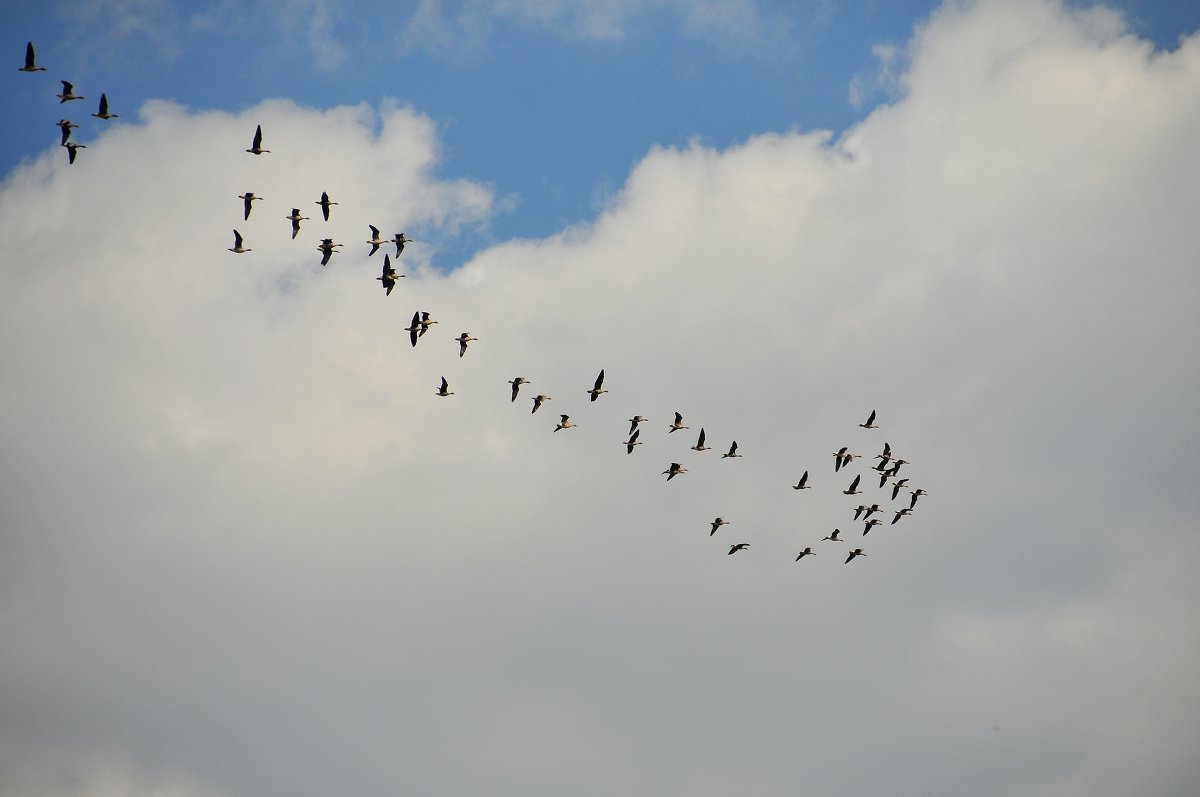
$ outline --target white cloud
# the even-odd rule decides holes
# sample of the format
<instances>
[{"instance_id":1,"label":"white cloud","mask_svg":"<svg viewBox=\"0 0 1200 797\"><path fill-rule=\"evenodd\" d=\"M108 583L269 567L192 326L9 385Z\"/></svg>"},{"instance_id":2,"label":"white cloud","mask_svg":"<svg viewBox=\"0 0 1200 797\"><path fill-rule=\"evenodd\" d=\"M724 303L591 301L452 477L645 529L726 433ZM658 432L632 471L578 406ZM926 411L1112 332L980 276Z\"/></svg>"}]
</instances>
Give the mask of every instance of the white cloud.
<instances>
[{"instance_id":1,"label":"white cloud","mask_svg":"<svg viewBox=\"0 0 1200 797\"><path fill-rule=\"evenodd\" d=\"M495 210L487 189L438 176L436 130L410 108L312 110L276 100L233 116L154 102L102 135L69 167L57 147L10 175L0 190L0 234L9 249L0 277L0 544L0 671L0 794L249 793L792 794L934 793L1088 795L1179 792L1200 773L1182 742L1198 732L1190 686L1200 644L1186 621L1197 605L1189 474L1197 447L1196 282L1200 38L1164 54L1125 34L1114 16L1033 2L973 4L939 11L910 46L903 96L836 141L824 133L763 134L729 150L652 148L596 221L545 240L504 242L447 275L427 267L437 242ZM908 459L913 484L930 490L912 517L861 538L828 453L844 444L872 454L885 439ZM409 276L385 299L364 243L369 223L418 238L399 261ZM310 214L322 189L341 204L292 242L284 216L293 205ZM848 567L819 539L837 524L869 557ZM520 373L554 400L535 416L505 383ZM401 330L418 307L441 321L413 350ZM634 412L652 417L633 456L618 445ZM349 245L323 270L314 245L326 233ZM249 189L266 197L244 223L236 195ZM610 392L591 405L583 392L603 367ZM465 328L480 339L461 360L451 339ZM243 153L258 122L271 155ZM667 485L659 473L674 459L692 471ZM717 452L687 452L702 424ZM693 430L667 437L665 426L678 409ZM715 456L735 438L746 458L732 463ZM255 252L226 253L235 226ZM570 413L580 428L552 434L557 412ZM719 513L734 522L710 540L707 523ZM854 426L876 407L881 432ZM811 494L787 489L808 468ZM729 541L750 541L751 550L726 557ZM432 395L443 374L456 396ZM807 543L822 555L792 562Z\"/></svg>"}]
</instances>

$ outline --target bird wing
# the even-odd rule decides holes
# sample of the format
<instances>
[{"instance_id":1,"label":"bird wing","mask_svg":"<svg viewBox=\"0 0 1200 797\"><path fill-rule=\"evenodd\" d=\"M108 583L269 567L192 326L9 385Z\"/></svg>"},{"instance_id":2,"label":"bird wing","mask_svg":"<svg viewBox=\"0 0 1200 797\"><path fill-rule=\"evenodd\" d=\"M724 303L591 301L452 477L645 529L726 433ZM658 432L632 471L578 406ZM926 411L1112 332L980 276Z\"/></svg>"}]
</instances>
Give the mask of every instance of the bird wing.
<instances>
[{"instance_id":1,"label":"bird wing","mask_svg":"<svg viewBox=\"0 0 1200 797\"><path fill-rule=\"evenodd\" d=\"M99 115L103 116L108 113L108 104L106 94L103 92L99 102Z\"/></svg>"},{"instance_id":2,"label":"bird wing","mask_svg":"<svg viewBox=\"0 0 1200 797\"><path fill-rule=\"evenodd\" d=\"M856 489L860 481L861 475L856 475L849 488L852 491Z\"/></svg>"},{"instance_id":3,"label":"bird wing","mask_svg":"<svg viewBox=\"0 0 1200 797\"><path fill-rule=\"evenodd\" d=\"M594 390L599 390L603 384L604 378L604 370L602 369L599 374L595 381L594 386Z\"/></svg>"},{"instance_id":4,"label":"bird wing","mask_svg":"<svg viewBox=\"0 0 1200 797\"><path fill-rule=\"evenodd\" d=\"M262 141L263 136L262 135L261 125L256 126L256 132L253 138L252 149L260 149Z\"/></svg>"},{"instance_id":5,"label":"bird wing","mask_svg":"<svg viewBox=\"0 0 1200 797\"><path fill-rule=\"evenodd\" d=\"M235 248L241 248L242 246L243 239L240 233L236 230L234 230L235 242Z\"/></svg>"},{"instance_id":6,"label":"bird wing","mask_svg":"<svg viewBox=\"0 0 1200 797\"><path fill-rule=\"evenodd\" d=\"M28 42L26 50L25 63L26 68L31 68L35 66L35 56L34 49L32 42Z\"/></svg>"}]
</instances>

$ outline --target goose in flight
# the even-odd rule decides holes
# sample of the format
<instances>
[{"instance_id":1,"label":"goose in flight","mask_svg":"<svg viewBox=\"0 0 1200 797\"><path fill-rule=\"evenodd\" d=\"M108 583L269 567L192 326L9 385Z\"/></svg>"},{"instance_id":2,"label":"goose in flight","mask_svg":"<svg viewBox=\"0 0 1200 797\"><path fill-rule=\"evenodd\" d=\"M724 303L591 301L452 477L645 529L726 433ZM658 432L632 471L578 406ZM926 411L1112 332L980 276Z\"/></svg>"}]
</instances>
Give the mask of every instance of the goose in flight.
<instances>
[{"instance_id":1,"label":"goose in flight","mask_svg":"<svg viewBox=\"0 0 1200 797\"><path fill-rule=\"evenodd\" d=\"M702 427L699 433L697 443L690 449L700 452L710 450L710 447L705 446L705 429Z\"/></svg>"},{"instance_id":2,"label":"goose in flight","mask_svg":"<svg viewBox=\"0 0 1200 797\"><path fill-rule=\"evenodd\" d=\"M738 551L750 548L750 544L746 543L739 543L731 545L730 549L727 555L731 555Z\"/></svg>"},{"instance_id":3,"label":"goose in flight","mask_svg":"<svg viewBox=\"0 0 1200 797\"><path fill-rule=\"evenodd\" d=\"M675 412L675 420L670 426L669 433L680 430L689 429L689 427L682 424L682 416L680 412Z\"/></svg>"},{"instance_id":4,"label":"goose in flight","mask_svg":"<svg viewBox=\"0 0 1200 797\"><path fill-rule=\"evenodd\" d=\"M458 341L460 347L459 354L460 358L464 356L469 342L478 340L478 338L470 336L467 332L463 331L457 338L453 339ZM387 256L385 253L385 259Z\"/></svg>"},{"instance_id":5,"label":"goose in flight","mask_svg":"<svg viewBox=\"0 0 1200 797\"><path fill-rule=\"evenodd\" d=\"M880 428L873 423L876 417L876 411L872 410L870 414L865 423L858 424L861 428L870 429L875 429Z\"/></svg>"},{"instance_id":6,"label":"goose in flight","mask_svg":"<svg viewBox=\"0 0 1200 797\"><path fill-rule=\"evenodd\" d=\"M883 512L879 504L875 503L866 508L866 512L863 518L865 520L870 518L872 514L879 512Z\"/></svg>"},{"instance_id":7,"label":"goose in flight","mask_svg":"<svg viewBox=\"0 0 1200 797\"><path fill-rule=\"evenodd\" d=\"M733 441L730 448L728 452L722 455L722 458L739 458L743 456L737 453L737 442Z\"/></svg>"},{"instance_id":8,"label":"goose in flight","mask_svg":"<svg viewBox=\"0 0 1200 797\"><path fill-rule=\"evenodd\" d=\"M551 400L551 397L541 394L539 394L533 398L533 407L531 411L531 414L536 412L542 405L544 401Z\"/></svg>"},{"instance_id":9,"label":"goose in flight","mask_svg":"<svg viewBox=\"0 0 1200 797\"><path fill-rule=\"evenodd\" d=\"M843 494L848 495L857 495L861 494L861 491L857 490L861 477L860 475L856 475L849 487L849 489L843 491Z\"/></svg>"},{"instance_id":10,"label":"goose in flight","mask_svg":"<svg viewBox=\"0 0 1200 797\"><path fill-rule=\"evenodd\" d=\"M322 192L321 199L315 203L321 206L323 215L324 221L329 221L330 206L338 204L338 203L330 201L329 196L327 192Z\"/></svg>"},{"instance_id":11,"label":"goose in flight","mask_svg":"<svg viewBox=\"0 0 1200 797\"><path fill-rule=\"evenodd\" d=\"M909 479L905 478L896 481L893 485L893 490L891 500L896 500L896 499L901 488L905 487Z\"/></svg>"},{"instance_id":12,"label":"goose in flight","mask_svg":"<svg viewBox=\"0 0 1200 797\"><path fill-rule=\"evenodd\" d=\"M25 56L25 65L19 69L19 71L28 72L47 71L44 67L36 67L34 46L30 40L27 44Z\"/></svg>"},{"instance_id":13,"label":"goose in flight","mask_svg":"<svg viewBox=\"0 0 1200 797\"><path fill-rule=\"evenodd\" d=\"M599 395L609 391L602 389L605 373L603 369L602 369L596 379L593 388L586 391L590 396L590 401L595 402Z\"/></svg>"},{"instance_id":14,"label":"goose in flight","mask_svg":"<svg viewBox=\"0 0 1200 797\"><path fill-rule=\"evenodd\" d=\"M846 463L843 458L849 449L844 446L837 451L832 453L835 458L835 473L839 471L841 466Z\"/></svg>"},{"instance_id":15,"label":"goose in flight","mask_svg":"<svg viewBox=\"0 0 1200 797\"><path fill-rule=\"evenodd\" d=\"M925 490L921 489L916 490L910 492L912 493L910 501L910 509L914 508L917 501L919 497L928 494Z\"/></svg>"},{"instance_id":16,"label":"goose in flight","mask_svg":"<svg viewBox=\"0 0 1200 797\"><path fill-rule=\"evenodd\" d=\"M389 295L394 287L398 278L402 278L406 276L397 273L391 264L389 256L386 252L382 270L382 275L375 279L381 281L386 290L385 295Z\"/></svg>"},{"instance_id":17,"label":"goose in flight","mask_svg":"<svg viewBox=\"0 0 1200 797\"><path fill-rule=\"evenodd\" d=\"M372 233L372 238L366 242L372 246L369 256L373 255L377 252L381 245L388 242L388 241L379 237L380 233L379 229L373 225L368 224L369 227Z\"/></svg>"},{"instance_id":18,"label":"goose in flight","mask_svg":"<svg viewBox=\"0 0 1200 797\"><path fill-rule=\"evenodd\" d=\"M895 515L890 525L894 525L898 522L900 518L909 515L913 511L912 508L905 508L895 512Z\"/></svg>"},{"instance_id":19,"label":"goose in flight","mask_svg":"<svg viewBox=\"0 0 1200 797\"><path fill-rule=\"evenodd\" d=\"M68 102L68 101L85 99L85 97L73 94L73 84L62 79L63 92L57 95L56 95L60 100L60 104Z\"/></svg>"},{"instance_id":20,"label":"goose in flight","mask_svg":"<svg viewBox=\"0 0 1200 797\"><path fill-rule=\"evenodd\" d=\"M72 129L80 127L69 120L70 119L62 118L55 124L60 127L62 136L60 144L65 146L70 137Z\"/></svg>"},{"instance_id":21,"label":"goose in flight","mask_svg":"<svg viewBox=\"0 0 1200 797\"><path fill-rule=\"evenodd\" d=\"M667 480L668 482L677 475L688 472L686 468L682 467L679 463L671 463L669 469L662 472L662 475L667 475Z\"/></svg>"},{"instance_id":22,"label":"goose in flight","mask_svg":"<svg viewBox=\"0 0 1200 797\"><path fill-rule=\"evenodd\" d=\"M627 449L627 454L631 454L636 446L642 444L638 440L640 433L640 429L633 431L628 440L623 443Z\"/></svg>"},{"instance_id":23,"label":"goose in flight","mask_svg":"<svg viewBox=\"0 0 1200 797\"><path fill-rule=\"evenodd\" d=\"M421 323L420 311L415 311L409 327L404 328L404 331L408 332L411 346L415 347L422 328Z\"/></svg>"},{"instance_id":24,"label":"goose in flight","mask_svg":"<svg viewBox=\"0 0 1200 797\"><path fill-rule=\"evenodd\" d=\"M817 555L812 549L811 547L807 547L802 550L796 558L795 561L799 561L804 557L810 555Z\"/></svg>"},{"instance_id":25,"label":"goose in flight","mask_svg":"<svg viewBox=\"0 0 1200 797\"><path fill-rule=\"evenodd\" d=\"M832 533L828 536L824 537L822 541L826 541L825 540L838 542L843 541L840 537L840 529L835 528Z\"/></svg>"},{"instance_id":26,"label":"goose in flight","mask_svg":"<svg viewBox=\"0 0 1200 797\"><path fill-rule=\"evenodd\" d=\"M866 536L875 525L879 525L883 522L877 518L873 518L866 521L865 526L863 533L863 536Z\"/></svg>"},{"instance_id":27,"label":"goose in flight","mask_svg":"<svg viewBox=\"0 0 1200 797\"><path fill-rule=\"evenodd\" d=\"M430 318L430 313L427 311L422 311L421 314L419 336L423 336L427 332L431 325L439 322Z\"/></svg>"},{"instance_id":28,"label":"goose in flight","mask_svg":"<svg viewBox=\"0 0 1200 797\"><path fill-rule=\"evenodd\" d=\"M848 558L845 561L846 565L857 556L865 556L865 553L860 547L850 551Z\"/></svg>"},{"instance_id":29,"label":"goose in flight","mask_svg":"<svg viewBox=\"0 0 1200 797\"><path fill-rule=\"evenodd\" d=\"M445 377L443 376L439 387L436 394L443 397L455 394L453 392L448 390L448 383Z\"/></svg>"},{"instance_id":30,"label":"goose in flight","mask_svg":"<svg viewBox=\"0 0 1200 797\"><path fill-rule=\"evenodd\" d=\"M68 149L69 163L72 164L75 162L77 151L78 149L87 148L86 145L73 142L67 142L67 143L60 145Z\"/></svg>"},{"instance_id":31,"label":"goose in flight","mask_svg":"<svg viewBox=\"0 0 1200 797\"><path fill-rule=\"evenodd\" d=\"M242 195L239 195L238 198L243 200L244 210L244 220L248 220L251 213L253 201L264 199L261 197L256 195L252 192L247 192Z\"/></svg>"},{"instance_id":32,"label":"goose in flight","mask_svg":"<svg viewBox=\"0 0 1200 797\"><path fill-rule=\"evenodd\" d=\"M332 238L324 238L316 248L323 253L321 265L326 266L335 252L335 248L343 246L340 244L334 243Z\"/></svg>"},{"instance_id":33,"label":"goose in flight","mask_svg":"<svg viewBox=\"0 0 1200 797\"><path fill-rule=\"evenodd\" d=\"M724 525L727 525L731 522L725 520L721 517L717 517L711 524L710 537L714 535L719 528Z\"/></svg>"},{"instance_id":34,"label":"goose in flight","mask_svg":"<svg viewBox=\"0 0 1200 797\"><path fill-rule=\"evenodd\" d=\"M864 511L866 511L868 507L865 505L859 505L855 511L854 520L857 521L860 517Z\"/></svg>"},{"instance_id":35,"label":"goose in flight","mask_svg":"<svg viewBox=\"0 0 1200 797\"><path fill-rule=\"evenodd\" d=\"M405 233L396 233L392 240L396 246L396 255L397 259L401 255L406 243L410 242L413 240L405 237Z\"/></svg>"},{"instance_id":36,"label":"goose in flight","mask_svg":"<svg viewBox=\"0 0 1200 797\"><path fill-rule=\"evenodd\" d=\"M807 485L807 481L810 473L806 470L803 474L798 483L792 488L795 490L811 489L811 485Z\"/></svg>"},{"instance_id":37,"label":"goose in flight","mask_svg":"<svg viewBox=\"0 0 1200 797\"><path fill-rule=\"evenodd\" d=\"M118 115L109 113L109 107L105 92L104 94L103 92L99 102L98 112L90 115L93 117L106 120L113 118L119 118Z\"/></svg>"},{"instance_id":38,"label":"goose in flight","mask_svg":"<svg viewBox=\"0 0 1200 797\"><path fill-rule=\"evenodd\" d=\"M243 236L235 229L233 230L234 236L234 247L227 250L236 253L242 253L252 251L252 249L246 248L243 247Z\"/></svg>"},{"instance_id":39,"label":"goose in flight","mask_svg":"<svg viewBox=\"0 0 1200 797\"><path fill-rule=\"evenodd\" d=\"M262 134L261 124L256 127L256 131L253 137L251 149L244 150L249 153L259 155L271 152L261 147L263 135Z\"/></svg>"},{"instance_id":40,"label":"goose in flight","mask_svg":"<svg viewBox=\"0 0 1200 797\"><path fill-rule=\"evenodd\" d=\"M650 419L640 415L636 415L632 418L628 420L631 424L629 432L631 434L638 429L639 424Z\"/></svg>"},{"instance_id":41,"label":"goose in flight","mask_svg":"<svg viewBox=\"0 0 1200 797\"><path fill-rule=\"evenodd\" d=\"M521 385L524 384L532 384L523 377L519 376L508 382L512 385L511 398L510 402L515 402ZM540 406L540 402L536 403Z\"/></svg>"},{"instance_id":42,"label":"goose in flight","mask_svg":"<svg viewBox=\"0 0 1200 797\"><path fill-rule=\"evenodd\" d=\"M574 428L576 425L569 420L569 415L565 414L560 414L560 422L555 426L554 432L564 429Z\"/></svg>"},{"instance_id":43,"label":"goose in flight","mask_svg":"<svg viewBox=\"0 0 1200 797\"><path fill-rule=\"evenodd\" d=\"M285 218L289 219L292 223L292 238L294 241L300 230L300 222L309 219L309 217L302 217L298 208L293 208L291 214Z\"/></svg>"}]
</instances>

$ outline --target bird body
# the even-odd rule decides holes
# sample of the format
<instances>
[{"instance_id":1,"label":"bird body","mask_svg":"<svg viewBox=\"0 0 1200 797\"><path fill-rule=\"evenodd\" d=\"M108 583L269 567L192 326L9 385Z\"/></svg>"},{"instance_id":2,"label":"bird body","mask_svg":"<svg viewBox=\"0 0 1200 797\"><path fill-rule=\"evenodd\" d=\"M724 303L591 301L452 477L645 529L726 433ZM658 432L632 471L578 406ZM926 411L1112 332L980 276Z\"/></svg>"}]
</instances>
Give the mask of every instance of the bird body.
<instances>
[{"instance_id":1,"label":"bird body","mask_svg":"<svg viewBox=\"0 0 1200 797\"><path fill-rule=\"evenodd\" d=\"M873 424L876 417L876 413L873 409L870 414L865 423L858 424L861 428L870 429L876 429L880 427Z\"/></svg>"},{"instance_id":2,"label":"bird body","mask_svg":"<svg viewBox=\"0 0 1200 797\"><path fill-rule=\"evenodd\" d=\"M455 394L453 392L448 390L448 383L444 375L441 379L440 385L437 389L437 395L444 397Z\"/></svg>"},{"instance_id":3,"label":"bird body","mask_svg":"<svg viewBox=\"0 0 1200 797\"><path fill-rule=\"evenodd\" d=\"M70 138L71 130L79 127L68 119L64 118L59 120L56 124L61 130L61 140L60 144L65 146Z\"/></svg>"},{"instance_id":4,"label":"bird body","mask_svg":"<svg viewBox=\"0 0 1200 797\"><path fill-rule=\"evenodd\" d=\"M710 535L711 536L715 535L716 532L721 526L730 524L729 522L718 516L713 522L712 520Z\"/></svg>"},{"instance_id":5,"label":"bird body","mask_svg":"<svg viewBox=\"0 0 1200 797\"><path fill-rule=\"evenodd\" d=\"M409 327L404 328L404 331L408 332L410 341L412 347L416 346L418 337L420 336L421 326L421 322L420 311L415 311Z\"/></svg>"},{"instance_id":6,"label":"bird body","mask_svg":"<svg viewBox=\"0 0 1200 797\"><path fill-rule=\"evenodd\" d=\"M551 400L551 397L540 394L533 398L533 407L531 411L531 414L536 412L541 406L544 401ZM514 386L514 401L515 397L516 386Z\"/></svg>"},{"instance_id":7,"label":"bird body","mask_svg":"<svg viewBox=\"0 0 1200 797\"><path fill-rule=\"evenodd\" d=\"M676 412L674 421L669 428L669 434L679 430L688 429L689 427L682 424L682 413Z\"/></svg>"},{"instance_id":8,"label":"bird body","mask_svg":"<svg viewBox=\"0 0 1200 797\"><path fill-rule=\"evenodd\" d=\"M640 429L633 431L628 440L623 443L627 449L627 454L631 454L636 446L642 444L638 440L640 433Z\"/></svg>"},{"instance_id":9,"label":"bird body","mask_svg":"<svg viewBox=\"0 0 1200 797\"><path fill-rule=\"evenodd\" d=\"M862 493L857 488L860 482L861 476L856 475L849 487L849 489L842 491L846 495L857 495Z\"/></svg>"},{"instance_id":10,"label":"bird body","mask_svg":"<svg viewBox=\"0 0 1200 797\"><path fill-rule=\"evenodd\" d=\"M406 238L404 233L397 233L392 240L396 246L396 255L397 259L401 255L406 243L411 241L411 239Z\"/></svg>"},{"instance_id":11,"label":"bird body","mask_svg":"<svg viewBox=\"0 0 1200 797\"><path fill-rule=\"evenodd\" d=\"M78 149L87 148L85 145L73 142L67 142L61 145L68 149L69 164L73 164L75 162L77 151Z\"/></svg>"},{"instance_id":12,"label":"bird body","mask_svg":"<svg viewBox=\"0 0 1200 797\"><path fill-rule=\"evenodd\" d=\"M899 510L895 511L894 517L890 525L894 525L898 522L900 518L906 516L912 512L912 508L906 508Z\"/></svg>"},{"instance_id":13,"label":"bird body","mask_svg":"<svg viewBox=\"0 0 1200 797\"><path fill-rule=\"evenodd\" d=\"M700 452L711 449L705 445L705 431L703 426L699 433L697 442L691 449Z\"/></svg>"},{"instance_id":14,"label":"bird body","mask_svg":"<svg viewBox=\"0 0 1200 797\"><path fill-rule=\"evenodd\" d=\"M439 323L438 321L432 320L428 311L421 311L420 326L419 336L423 336L433 324Z\"/></svg>"},{"instance_id":15,"label":"bird body","mask_svg":"<svg viewBox=\"0 0 1200 797\"><path fill-rule=\"evenodd\" d=\"M374 278L381 282L386 291L385 295L389 295L394 287L398 278L406 277L397 273L391 264L389 256L385 253L381 276Z\"/></svg>"},{"instance_id":16,"label":"bird body","mask_svg":"<svg viewBox=\"0 0 1200 797\"><path fill-rule=\"evenodd\" d=\"M330 213L330 207L339 203L330 201L329 196L327 192L322 192L321 198L315 203L321 206L323 214L324 221L328 222Z\"/></svg>"},{"instance_id":17,"label":"bird body","mask_svg":"<svg viewBox=\"0 0 1200 797\"><path fill-rule=\"evenodd\" d=\"M662 475L667 475L667 480L668 482L677 475L687 472L687 469L682 467L679 463L671 463L669 469L662 472Z\"/></svg>"},{"instance_id":18,"label":"bird body","mask_svg":"<svg viewBox=\"0 0 1200 797\"><path fill-rule=\"evenodd\" d=\"M263 137L261 125L258 125L252 141L252 147L244 151L249 153L259 155L271 152L261 147Z\"/></svg>"},{"instance_id":19,"label":"bird body","mask_svg":"<svg viewBox=\"0 0 1200 797\"><path fill-rule=\"evenodd\" d=\"M738 551L750 548L750 544L746 543L739 543L731 545L730 549L727 555L731 555Z\"/></svg>"},{"instance_id":20,"label":"bird body","mask_svg":"<svg viewBox=\"0 0 1200 797\"><path fill-rule=\"evenodd\" d=\"M733 441L730 448L728 452L722 455L722 458L739 458L743 456L737 453L737 442Z\"/></svg>"},{"instance_id":21,"label":"bird body","mask_svg":"<svg viewBox=\"0 0 1200 797\"><path fill-rule=\"evenodd\" d=\"M19 71L30 72L46 71L45 67L40 67L36 66L35 57L35 53L33 45L31 41L27 42L24 66L19 68Z\"/></svg>"},{"instance_id":22,"label":"bird body","mask_svg":"<svg viewBox=\"0 0 1200 797\"><path fill-rule=\"evenodd\" d=\"M873 518L866 521L865 526L863 533L863 537L864 536L869 533L869 532L873 526L881 524L882 520L881 522L878 518Z\"/></svg>"},{"instance_id":23,"label":"bird body","mask_svg":"<svg viewBox=\"0 0 1200 797\"><path fill-rule=\"evenodd\" d=\"M602 369L595 381L593 388L585 392L590 393L590 401L595 402L599 395L608 391L602 388L605 375L604 369Z\"/></svg>"},{"instance_id":24,"label":"bird body","mask_svg":"<svg viewBox=\"0 0 1200 797\"><path fill-rule=\"evenodd\" d=\"M250 214L252 209L252 202L256 200L261 200L262 197L257 196L252 192L247 192L242 195L239 195L238 198L243 200L244 206L244 220L248 220Z\"/></svg>"},{"instance_id":25,"label":"bird body","mask_svg":"<svg viewBox=\"0 0 1200 797\"><path fill-rule=\"evenodd\" d=\"M795 490L811 489L811 486L806 484L810 473L806 470L803 474L798 483L792 488Z\"/></svg>"},{"instance_id":26,"label":"bird body","mask_svg":"<svg viewBox=\"0 0 1200 797\"><path fill-rule=\"evenodd\" d=\"M368 225L372 233L372 238L366 242L372 246L369 256L373 255L377 252L381 245L388 242L387 240L380 239L379 235L380 235L379 229L372 225Z\"/></svg>"},{"instance_id":27,"label":"bird body","mask_svg":"<svg viewBox=\"0 0 1200 797\"><path fill-rule=\"evenodd\" d=\"M508 382L512 385L511 398L510 402L515 402L521 385L524 384L532 384L523 377L519 376Z\"/></svg>"},{"instance_id":28,"label":"bird body","mask_svg":"<svg viewBox=\"0 0 1200 797\"><path fill-rule=\"evenodd\" d=\"M637 430L640 423L650 419L640 415L635 415L633 418L629 419L631 425L629 432L631 434Z\"/></svg>"},{"instance_id":29,"label":"bird body","mask_svg":"<svg viewBox=\"0 0 1200 797\"><path fill-rule=\"evenodd\" d=\"M833 532L828 536L824 537L822 541L828 540L837 542L842 541L839 536L840 534L840 529L835 528Z\"/></svg>"},{"instance_id":30,"label":"bird body","mask_svg":"<svg viewBox=\"0 0 1200 797\"><path fill-rule=\"evenodd\" d=\"M574 428L576 425L569 420L569 415L565 414L560 414L560 422L555 426L554 432L564 429Z\"/></svg>"},{"instance_id":31,"label":"bird body","mask_svg":"<svg viewBox=\"0 0 1200 797\"><path fill-rule=\"evenodd\" d=\"M478 338L470 336L467 332L463 331L457 338L453 339L458 341L460 347L459 354L460 358L464 356L469 342L478 340ZM385 259L387 256L385 253Z\"/></svg>"},{"instance_id":32,"label":"bird body","mask_svg":"<svg viewBox=\"0 0 1200 797\"><path fill-rule=\"evenodd\" d=\"M285 218L289 219L292 223L292 239L294 240L300 230L300 222L304 220L308 220L309 217L302 217L298 208L293 208L291 214Z\"/></svg>"},{"instance_id":33,"label":"bird body","mask_svg":"<svg viewBox=\"0 0 1200 797\"><path fill-rule=\"evenodd\" d=\"M322 252L323 256L321 262L321 266L326 266L335 252L335 249L343 245L335 243L332 238L324 238L316 248Z\"/></svg>"},{"instance_id":34,"label":"bird body","mask_svg":"<svg viewBox=\"0 0 1200 797\"><path fill-rule=\"evenodd\" d=\"M864 552L861 548L857 548L849 552L848 558L845 561L846 565L857 556L865 556Z\"/></svg>"},{"instance_id":35,"label":"bird body","mask_svg":"<svg viewBox=\"0 0 1200 797\"><path fill-rule=\"evenodd\" d=\"M94 117L105 120L114 118L118 118L118 115L110 113L107 99L105 93L102 93L99 103L98 112L90 115Z\"/></svg>"},{"instance_id":36,"label":"bird body","mask_svg":"<svg viewBox=\"0 0 1200 797\"><path fill-rule=\"evenodd\" d=\"M246 248L243 247L243 236L236 230L233 230L235 238L234 247L227 250L236 253L242 253L252 251L252 249Z\"/></svg>"},{"instance_id":37,"label":"bird body","mask_svg":"<svg viewBox=\"0 0 1200 797\"><path fill-rule=\"evenodd\" d=\"M800 561L803 557L811 555L817 555L812 549L811 547L807 547L802 550L796 558L795 561Z\"/></svg>"},{"instance_id":38,"label":"bird body","mask_svg":"<svg viewBox=\"0 0 1200 797\"><path fill-rule=\"evenodd\" d=\"M60 100L60 104L68 102L68 101L85 99L85 97L73 94L73 84L67 81L61 81L63 88L62 93L56 95Z\"/></svg>"}]
</instances>

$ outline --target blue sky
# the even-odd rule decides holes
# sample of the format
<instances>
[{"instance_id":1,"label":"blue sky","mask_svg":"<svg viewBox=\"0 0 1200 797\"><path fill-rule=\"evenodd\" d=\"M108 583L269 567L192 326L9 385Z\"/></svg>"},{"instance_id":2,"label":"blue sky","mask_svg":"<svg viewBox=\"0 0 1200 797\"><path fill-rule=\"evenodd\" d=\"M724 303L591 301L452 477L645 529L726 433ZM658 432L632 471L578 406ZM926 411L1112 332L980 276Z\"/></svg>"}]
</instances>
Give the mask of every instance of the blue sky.
<instances>
[{"instance_id":1,"label":"blue sky","mask_svg":"<svg viewBox=\"0 0 1200 797\"><path fill-rule=\"evenodd\" d=\"M810 128L841 132L895 94L880 76L879 45L902 49L914 29L938 4L929 0L836 3L828 1L734 3L730 15L706 26L688 22L687 3L616 3L608 16L553 2L540 11L499 10L486 3L213 3L206 8L170 2L97 3L9 3L0 11L5 47L19 65L25 39L33 39L47 73L11 83L13 113L0 136L0 168L6 170L57 142L53 117L60 110L84 119L75 139L86 142L94 98L106 91L115 110L129 120L147 98L169 99L196 110L239 110L278 96L319 108L393 98L434 119L441 143L440 174L483 182L512 201L486 225L439 241L438 264L450 268L486 244L513 237L540 237L592 217L651 146L683 146L691 139L722 148L760 132ZM1122 0L1108 5L1124 12L1132 30L1164 47L1200 24L1200 8L1192 4ZM58 107L59 79L70 79L88 99L66 110ZM865 87L857 106L849 100L852 80Z\"/></svg>"},{"instance_id":2,"label":"blue sky","mask_svg":"<svg viewBox=\"0 0 1200 797\"><path fill-rule=\"evenodd\" d=\"M751 797L967 794L977 797L1191 797L1200 778L1200 645L1196 474L1200 271L1200 7L1179 3L1065 4L1051 0L897 3L736 0L484 0L390 3L83 0L0 5L7 70L0 228L0 797L432 795ZM416 238L393 263L406 276L385 295L367 225ZM67 107L86 146L72 165L58 145L58 78L89 98ZM885 487L870 468L885 445L906 463ZM49 73L17 71L28 39ZM405 328L421 310L434 322L414 347ZM339 203L324 221L313 204L324 189ZM260 122L269 156L244 152ZM103 91L119 120L90 118ZM633 416L646 416L632 454L625 443ZM285 217L294 206L309 216L295 237ZM871 529L859 514L879 503L883 522ZM318 240L344 245L322 266ZM240 192L261 196L244 220ZM606 393L587 400L602 368Z\"/></svg>"}]
</instances>

